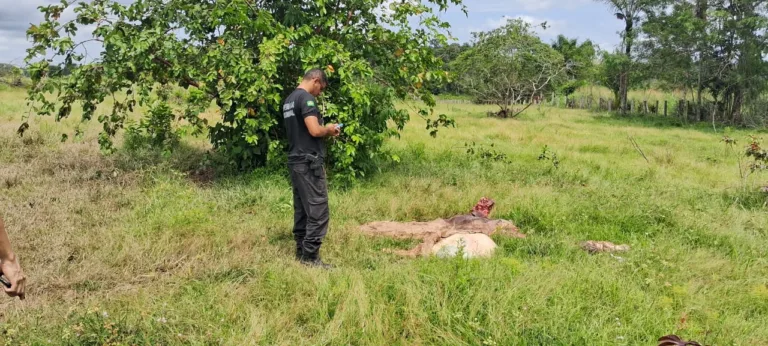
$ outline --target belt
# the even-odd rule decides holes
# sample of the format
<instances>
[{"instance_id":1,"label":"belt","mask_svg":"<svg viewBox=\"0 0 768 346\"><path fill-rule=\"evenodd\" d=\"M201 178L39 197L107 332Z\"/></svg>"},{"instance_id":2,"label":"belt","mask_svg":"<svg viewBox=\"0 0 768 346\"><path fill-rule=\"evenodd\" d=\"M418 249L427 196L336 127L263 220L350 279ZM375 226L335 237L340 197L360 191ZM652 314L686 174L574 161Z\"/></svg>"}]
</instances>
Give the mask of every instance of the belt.
<instances>
[{"instance_id":1,"label":"belt","mask_svg":"<svg viewBox=\"0 0 768 346\"><path fill-rule=\"evenodd\" d=\"M316 176L321 176L324 171L324 159L322 156L309 154L302 154L298 155L292 155L288 157L288 165L299 164L309 164L309 168L313 171Z\"/></svg>"}]
</instances>

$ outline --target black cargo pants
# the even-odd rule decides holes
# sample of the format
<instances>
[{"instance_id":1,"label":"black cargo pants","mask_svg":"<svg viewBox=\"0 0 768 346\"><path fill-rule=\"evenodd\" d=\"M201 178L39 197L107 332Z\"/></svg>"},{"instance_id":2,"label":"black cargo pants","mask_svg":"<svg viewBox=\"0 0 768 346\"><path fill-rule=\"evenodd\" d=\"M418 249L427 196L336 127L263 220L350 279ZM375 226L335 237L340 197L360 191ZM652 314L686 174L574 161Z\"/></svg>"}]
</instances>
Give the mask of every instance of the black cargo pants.
<instances>
[{"instance_id":1,"label":"black cargo pants","mask_svg":"<svg viewBox=\"0 0 768 346\"><path fill-rule=\"evenodd\" d=\"M318 253L328 229L329 221L329 211L327 185L325 169L321 163L301 162L297 163L288 163L293 189L294 221L293 233L297 244L297 249L301 249L304 254L310 255Z\"/></svg>"}]
</instances>

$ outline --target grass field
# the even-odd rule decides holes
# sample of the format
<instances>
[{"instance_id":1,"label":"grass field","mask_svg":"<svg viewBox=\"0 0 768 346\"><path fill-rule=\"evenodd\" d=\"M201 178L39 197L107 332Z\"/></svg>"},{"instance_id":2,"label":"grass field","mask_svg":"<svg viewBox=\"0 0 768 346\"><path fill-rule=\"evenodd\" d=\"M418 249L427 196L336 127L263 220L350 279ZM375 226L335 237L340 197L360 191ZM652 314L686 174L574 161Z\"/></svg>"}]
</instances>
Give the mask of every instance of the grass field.
<instances>
[{"instance_id":1,"label":"grass field","mask_svg":"<svg viewBox=\"0 0 768 346\"><path fill-rule=\"evenodd\" d=\"M766 196L757 191L765 176L755 175L744 183L735 158L711 127L678 127L672 120L640 118L625 119L573 110L531 109L514 121L485 118L489 106L443 105L440 110L455 116L458 125L431 139L416 116L399 140L391 140L387 146L403 159L348 190L331 186L332 225L322 254L341 268L329 272L303 267L293 261L291 189L284 175L261 171L202 182L191 175L207 147L205 138L184 138L183 147L169 159L121 152L107 158L99 154L96 142L98 123L89 124L83 138L61 143L61 128L49 121L35 120L24 139L14 135L24 110L24 91L0 91L0 211L29 279L28 299L23 302L0 298L0 345L72 344L255 345L653 345L660 336L673 333L711 345L767 345L768 341L768 225ZM494 237L501 249L488 260L403 259L380 251L387 247L408 247L412 243L366 238L357 231L360 224L376 220L429 220L466 213L482 195L496 199L495 217L513 220L528 237L522 240ZM582 240L604 240L632 245L631 251L619 257L587 254L577 247ZM472 141L507 155L508 163L468 155L462 146ZM538 158L545 146L558 155L559 166ZM729 132L743 147L748 132ZM69 130L79 125L75 116L63 124ZM627 137L632 135L648 160L633 147Z\"/></svg>"},{"instance_id":2,"label":"grass field","mask_svg":"<svg viewBox=\"0 0 768 346\"><path fill-rule=\"evenodd\" d=\"M628 99L640 102L645 100L650 102L658 100L663 102L665 100L672 102L676 102L680 99L686 98L686 99L690 100L694 97L690 94L686 95L679 91L673 92L666 92L653 89L641 89L637 90L631 90L628 94ZM590 97L594 99L604 98L613 100L614 96L611 90L605 87L593 85L589 85L580 88L572 95L577 98L584 97ZM710 97L705 96L705 99Z\"/></svg>"}]
</instances>

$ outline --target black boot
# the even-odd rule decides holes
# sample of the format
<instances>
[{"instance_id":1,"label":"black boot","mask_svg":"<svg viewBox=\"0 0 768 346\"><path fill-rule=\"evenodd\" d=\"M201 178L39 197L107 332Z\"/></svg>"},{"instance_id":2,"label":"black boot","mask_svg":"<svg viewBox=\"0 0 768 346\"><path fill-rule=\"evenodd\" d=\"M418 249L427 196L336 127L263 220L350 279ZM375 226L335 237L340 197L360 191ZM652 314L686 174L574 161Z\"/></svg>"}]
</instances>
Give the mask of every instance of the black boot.
<instances>
[{"instance_id":1,"label":"black boot","mask_svg":"<svg viewBox=\"0 0 768 346\"><path fill-rule=\"evenodd\" d=\"M318 267L322 269L332 269L336 266L329 264L325 263L320 259L319 252L308 252L305 250L302 255L301 263L313 267Z\"/></svg>"},{"instance_id":2,"label":"black boot","mask_svg":"<svg viewBox=\"0 0 768 346\"><path fill-rule=\"evenodd\" d=\"M296 260L301 261L303 256L303 248L301 244L302 243L297 243L296 246Z\"/></svg>"}]
</instances>

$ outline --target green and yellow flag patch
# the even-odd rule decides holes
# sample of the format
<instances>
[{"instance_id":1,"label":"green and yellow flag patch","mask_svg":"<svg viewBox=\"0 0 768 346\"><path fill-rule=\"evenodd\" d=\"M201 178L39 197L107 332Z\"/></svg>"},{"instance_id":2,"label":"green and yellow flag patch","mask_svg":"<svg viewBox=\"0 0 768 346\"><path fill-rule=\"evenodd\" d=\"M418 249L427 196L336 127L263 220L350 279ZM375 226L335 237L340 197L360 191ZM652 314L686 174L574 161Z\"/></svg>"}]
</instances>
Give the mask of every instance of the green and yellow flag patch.
<instances>
[{"instance_id":1,"label":"green and yellow flag patch","mask_svg":"<svg viewBox=\"0 0 768 346\"><path fill-rule=\"evenodd\" d=\"M307 106L310 107L315 107L315 102L311 100L309 101L307 101Z\"/></svg>"}]
</instances>

